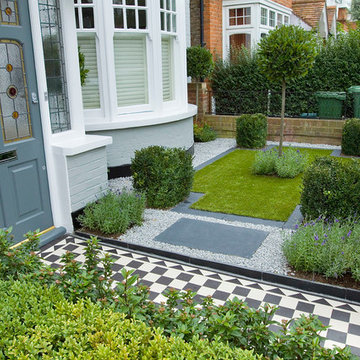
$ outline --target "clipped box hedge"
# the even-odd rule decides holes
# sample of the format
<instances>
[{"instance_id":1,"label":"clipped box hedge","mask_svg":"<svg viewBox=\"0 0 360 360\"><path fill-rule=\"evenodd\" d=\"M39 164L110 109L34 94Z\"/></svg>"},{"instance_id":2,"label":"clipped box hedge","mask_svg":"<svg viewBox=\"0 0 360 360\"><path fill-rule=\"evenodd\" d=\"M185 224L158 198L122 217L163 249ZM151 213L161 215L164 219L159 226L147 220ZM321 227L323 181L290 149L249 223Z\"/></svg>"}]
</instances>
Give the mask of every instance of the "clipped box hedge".
<instances>
[{"instance_id":1,"label":"clipped box hedge","mask_svg":"<svg viewBox=\"0 0 360 360\"><path fill-rule=\"evenodd\" d=\"M167 148L160 146L152 146L135 151L135 157L132 159L131 168L133 175L133 185L135 190L146 194L147 206L151 208L170 208L185 199L190 193L194 175L194 170L192 164L192 155L185 150L180 148Z\"/></svg>"},{"instance_id":2,"label":"clipped box hedge","mask_svg":"<svg viewBox=\"0 0 360 360\"><path fill-rule=\"evenodd\" d=\"M245 114L236 119L236 139L238 147L249 148L261 148L266 145L267 129L267 119L265 115L261 114L255 114L253 115Z\"/></svg>"},{"instance_id":3,"label":"clipped box hedge","mask_svg":"<svg viewBox=\"0 0 360 360\"><path fill-rule=\"evenodd\" d=\"M165 337L160 329L152 329L141 322L126 319L124 314L117 313L109 309L105 309L89 300L82 300L75 304L66 301L60 291L54 287L47 288L35 283L27 282L0 281L0 320L0 358L11 359L88 359L110 360L117 359L135 360L140 359L207 360L226 359L251 360L262 359L249 351L231 348L217 339L211 342L194 338L189 343L178 337Z\"/></svg>"},{"instance_id":4,"label":"clipped box hedge","mask_svg":"<svg viewBox=\"0 0 360 360\"><path fill-rule=\"evenodd\" d=\"M301 212L305 217L314 219L322 215L331 218L343 218L352 217L360 214L360 161L344 162L327 157L323 157L315 160L306 170L303 177L303 190L301 196Z\"/></svg>"}]
</instances>

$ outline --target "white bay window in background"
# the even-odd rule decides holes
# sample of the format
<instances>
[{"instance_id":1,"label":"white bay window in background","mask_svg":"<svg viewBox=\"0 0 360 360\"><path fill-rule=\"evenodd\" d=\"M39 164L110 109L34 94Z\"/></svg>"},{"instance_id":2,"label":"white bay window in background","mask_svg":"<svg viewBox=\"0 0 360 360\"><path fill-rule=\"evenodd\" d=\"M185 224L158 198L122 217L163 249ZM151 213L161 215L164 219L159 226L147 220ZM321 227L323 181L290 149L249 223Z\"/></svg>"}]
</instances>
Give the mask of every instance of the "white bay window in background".
<instances>
[{"instance_id":1,"label":"white bay window in background","mask_svg":"<svg viewBox=\"0 0 360 360\"><path fill-rule=\"evenodd\" d=\"M97 22L95 18L95 14L93 0L74 0L75 16L78 46L85 59L85 67L88 71L85 82L82 86L82 91L83 105L84 109L101 109L98 63L97 44Z\"/></svg>"}]
</instances>

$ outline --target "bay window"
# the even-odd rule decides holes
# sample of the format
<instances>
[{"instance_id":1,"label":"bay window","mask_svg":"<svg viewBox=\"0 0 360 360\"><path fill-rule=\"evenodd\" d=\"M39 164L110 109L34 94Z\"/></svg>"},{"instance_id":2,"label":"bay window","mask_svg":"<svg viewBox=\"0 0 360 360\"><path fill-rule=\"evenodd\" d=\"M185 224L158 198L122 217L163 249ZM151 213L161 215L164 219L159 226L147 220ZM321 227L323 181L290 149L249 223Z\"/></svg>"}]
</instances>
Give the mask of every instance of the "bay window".
<instances>
[{"instance_id":1,"label":"bay window","mask_svg":"<svg viewBox=\"0 0 360 360\"><path fill-rule=\"evenodd\" d=\"M162 70L163 101L170 101L174 99L174 91L173 68L173 42L176 35L176 20L176 0L160 0L160 20L161 34Z\"/></svg>"},{"instance_id":2,"label":"bay window","mask_svg":"<svg viewBox=\"0 0 360 360\"><path fill-rule=\"evenodd\" d=\"M113 118L118 115L150 111L161 108L158 102L167 102L176 100L176 79L175 74L178 61L175 57L179 45L177 39L177 0L74 0L74 8L77 32L78 45L85 58L85 68L88 72L86 80L82 87L84 109L89 111L89 116L96 118L103 116ZM162 99L157 94L161 91L162 87ZM97 108L100 112L94 112Z\"/></svg>"},{"instance_id":3,"label":"bay window","mask_svg":"<svg viewBox=\"0 0 360 360\"><path fill-rule=\"evenodd\" d=\"M82 91L83 105L84 109L97 109L101 107L100 102L99 76L98 71L97 40L97 34L95 20L93 0L74 0L75 16L77 32L77 38L79 50L84 56L84 65L87 70L86 78L82 86Z\"/></svg>"}]
</instances>

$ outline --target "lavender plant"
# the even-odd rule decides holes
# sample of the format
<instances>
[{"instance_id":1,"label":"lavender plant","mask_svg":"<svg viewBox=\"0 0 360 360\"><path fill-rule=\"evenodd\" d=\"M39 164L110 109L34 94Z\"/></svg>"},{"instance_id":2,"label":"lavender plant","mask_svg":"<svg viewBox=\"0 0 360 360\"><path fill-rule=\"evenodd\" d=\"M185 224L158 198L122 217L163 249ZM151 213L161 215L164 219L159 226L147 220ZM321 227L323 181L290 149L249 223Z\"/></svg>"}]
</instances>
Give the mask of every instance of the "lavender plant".
<instances>
[{"instance_id":1,"label":"lavender plant","mask_svg":"<svg viewBox=\"0 0 360 360\"><path fill-rule=\"evenodd\" d=\"M317 220L305 223L302 225L297 225L294 231L290 234L285 235L283 247L283 251L290 265L296 270L321 274L328 278L338 278L349 272L356 281L360 281L360 225L358 221L353 219L329 221L320 216Z\"/></svg>"},{"instance_id":2,"label":"lavender plant","mask_svg":"<svg viewBox=\"0 0 360 360\"><path fill-rule=\"evenodd\" d=\"M294 178L305 170L306 165L308 161L308 157L307 154L301 153L300 150L296 150L292 148L288 148L283 152L282 156L278 156L278 151L275 147L271 149L267 150L258 151L255 156L255 160L253 164L253 172L258 175L276 175L282 178Z\"/></svg>"},{"instance_id":3,"label":"lavender plant","mask_svg":"<svg viewBox=\"0 0 360 360\"><path fill-rule=\"evenodd\" d=\"M106 235L113 234L122 234L130 227L134 225L141 225L146 201L144 195L123 191L124 192L119 191L116 193L108 192L106 195L97 201L89 204L85 208L83 214L79 215L78 220L82 226L90 230L99 231Z\"/></svg>"}]
</instances>

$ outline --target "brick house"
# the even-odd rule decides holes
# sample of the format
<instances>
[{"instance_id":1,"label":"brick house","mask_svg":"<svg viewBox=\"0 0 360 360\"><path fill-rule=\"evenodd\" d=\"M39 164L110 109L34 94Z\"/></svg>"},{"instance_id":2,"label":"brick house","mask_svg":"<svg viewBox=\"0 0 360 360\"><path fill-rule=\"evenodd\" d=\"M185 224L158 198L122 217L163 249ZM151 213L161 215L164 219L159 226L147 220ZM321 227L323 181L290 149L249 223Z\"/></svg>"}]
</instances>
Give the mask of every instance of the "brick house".
<instances>
[{"instance_id":1,"label":"brick house","mask_svg":"<svg viewBox=\"0 0 360 360\"><path fill-rule=\"evenodd\" d=\"M298 25L308 30L316 28L325 39L330 34L336 34L336 21L346 23L349 19L349 11L351 4L351 0L190 0L191 45L206 45L215 56L223 58L228 55L230 48L244 46L250 48L257 44L263 36L278 25L287 24Z\"/></svg>"},{"instance_id":2,"label":"brick house","mask_svg":"<svg viewBox=\"0 0 360 360\"><path fill-rule=\"evenodd\" d=\"M349 20L349 10L351 6L351 0L190 0L190 9L189 13L190 21L190 46L202 45L207 47L213 54L215 58L228 58L231 48L244 46L250 49L254 47L266 34L277 26L291 24L300 26L307 30L316 29L322 37L327 38L330 34L336 36L337 22L342 23L345 30L352 26ZM211 102L207 95L206 86L203 86L199 104L199 115L210 110ZM188 84L189 102L195 103L195 89L194 84Z\"/></svg>"}]
</instances>

